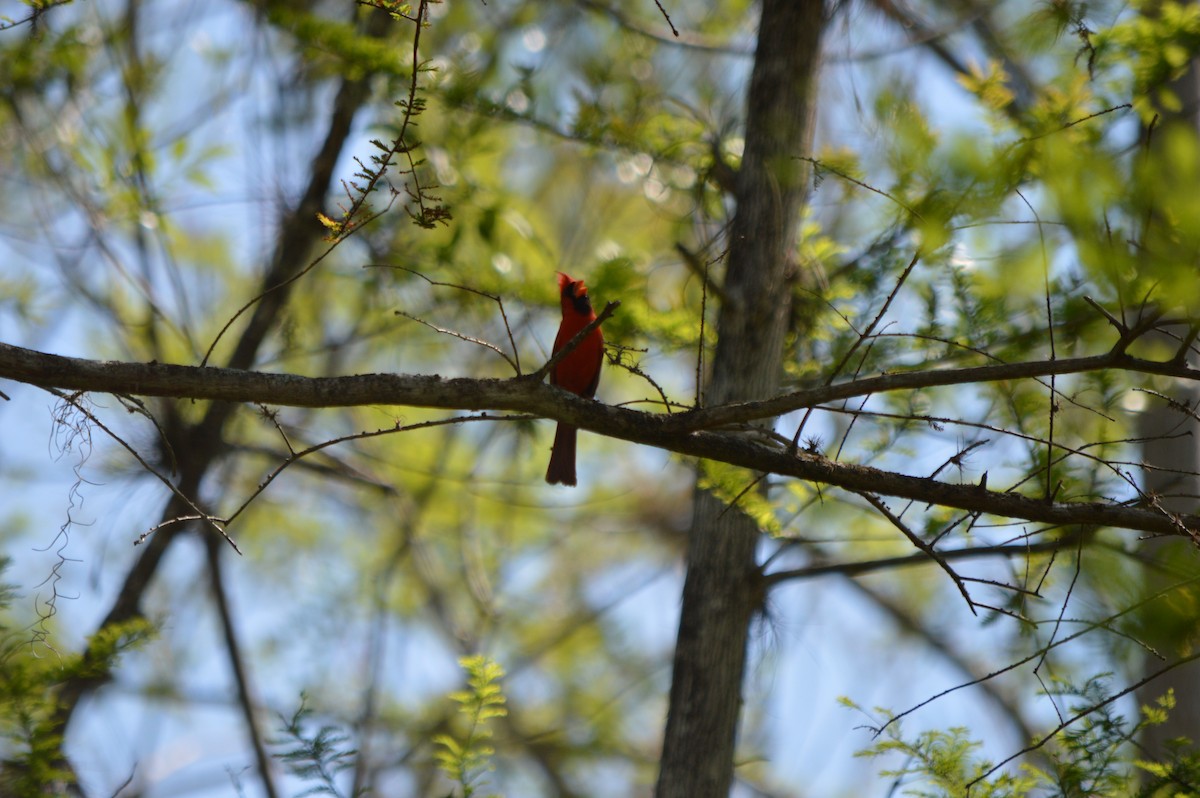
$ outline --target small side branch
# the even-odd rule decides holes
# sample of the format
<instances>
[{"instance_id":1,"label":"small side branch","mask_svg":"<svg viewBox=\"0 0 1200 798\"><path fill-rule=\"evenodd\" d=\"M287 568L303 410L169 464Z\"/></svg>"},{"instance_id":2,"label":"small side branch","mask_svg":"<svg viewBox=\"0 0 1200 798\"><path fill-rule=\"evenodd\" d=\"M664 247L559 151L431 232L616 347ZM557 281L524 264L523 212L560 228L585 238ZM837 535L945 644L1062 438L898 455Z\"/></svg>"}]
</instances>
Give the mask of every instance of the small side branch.
<instances>
[{"instance_id":1,"label":"small side branch","mask_svg":"<svg viewBox=\"0 0 1200 798\"><path fill-rule=\"evenodd\" d=\"M859 492L860 496L868 502L909 539L911 543L935 561L950 577L967 603L968 607L974 615L978 615L975 607L975 603L971 597L963 580L937 551L923 540L915 533L898 517L887 506L880 498L871 493Z\"/></svg>"},{"instance_id":2,"label":"small side branch","mask_svg":"<svg viewBox=\"0 0 1200 798\"><path fill-rule=\"evenodd\" d=\"M217 531L238 554L243 553L216 518L204 512L188 497L177 488L173 482L148 463L132 446L108 427L93 413L81 403L76 395L68 394L53 388L45 388L48 392L74 407L101 430L133 456L142 467L161 482L178 498L195 512L195 519L204 521ZM146 538L145 533L137 543L141 543Z\"/></svg>"},{"instance_id":3,"label":"small side branch","mask_svg":"<svg viewBox=\"0 0 1200 798\"><path fill-rule=\"evenodd\" d=\"M971 787L989 777L1013 760L1038 750L1055 738L1063 731L1076 722L1136 691L1174 669L1200 659L1200 652L1196 652L1167 665L1144 678L1126 687L1102 701L1083 709L1066 719L1044 736L1024 748L1001 761L966 785L968 792Z\"/></svg>"},{"instance_id":4,"label":"small side branch","mask_svg":"<svg viewBox=\"0 0 1200 798\"><path fill-rule=\"evenodd\" d=\"M13 20L6 18L0 18L0 31L6 31L28 23L36 32L39 19L53 8L71 3L74 0L43 0L43 2L36 4L29 15L19 20Z\"/></svg>"},{"instance_id":5,"label":"small side branch","mask_svg":"<svg viewBox=\"0 0 1200 798\"><path fill-rule=\"evenodd\" d=\"M521 369L519 359L519 354L511 327L504 307L502 298L498 295L465 285L434 280L420 272L406 267L383 264L369 264L363 268L392 268L407 272L422 279L432 286L451 288L473 294L492 300L497 304L513 354L511 358L497 347L489 343L460 335L454 332L434 327L434 329L482 345L495 351L503 357L514 369L517 375L521 376ZM421 319L401 311L396 312L401 315L432 327Z\"/></svg>"},{"instance_id":6,"label":"small side branch","mask_svg":"<svg viewBox=\"0 0 1200 798\"><path fill-rule=\"evenodd\" d=\"M412 320L442 334L470 343L480 346L495 352L501 357L520 375L519 365L506 353L497 346L489 342L451 329L440 327L417 316L397 309L395 315Z\"/></svg>"}]
</instances>

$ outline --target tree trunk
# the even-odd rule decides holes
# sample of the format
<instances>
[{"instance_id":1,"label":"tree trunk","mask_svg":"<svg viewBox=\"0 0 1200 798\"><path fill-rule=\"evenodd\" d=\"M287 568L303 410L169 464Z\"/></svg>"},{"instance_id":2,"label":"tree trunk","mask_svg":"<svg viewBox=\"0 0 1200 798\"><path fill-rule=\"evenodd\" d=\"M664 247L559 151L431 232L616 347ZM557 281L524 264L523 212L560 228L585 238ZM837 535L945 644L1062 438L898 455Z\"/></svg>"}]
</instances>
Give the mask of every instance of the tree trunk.
<instances>
[{"instance_id":1,"label":"tree trunk","mask_svg":"<svg viewBox=\"0 0 1200 798\"><path fill-rule=\"evenodd\" d=\"M789 317L796 237L808 176L807 163L796 159L809 151L824 7L820 0L763 0L756 56L750 83L743 161L736 185L737 211L732 225L724 297L717 324L718 339L707 400L714 403L763 398L775 393L781 379L783 344ZM732 783L735 743L750 623L764 596L755 552L759 532L753 521L699 488L696 492L664 744L656 793L659 798L725 798Z\"/></svg>"},{"instance_id":2,"label":"tree trunk","mask_svg":"<svg viewBox=\"0 0 1200 798\"><path fill-rule=\"evenodd\" d=\"M1195 475L1200 468L1199 428L1193 420L1167 406L1154 406L1138 418L1138 433L1148 439L1142 446L1143 462L1165 470L1147 470L1143 488L1156 496L1164 509L1174 512L1193 512L1196 508L1196 497L1200 484ZM1171 757L1170 741L1183 736L1194 742L1200 741L1200 669L1200 662L1192 662L1168 672L1144 686L1136 692L1139 706L1151 706L1170 689L1174 691L1176 702L1165 723L1144 729L1139 741L1144 751L1154 757ZM1190 653L1197 633L1197 621L1192 611L1196 589L1177 587L1145 606L1138 616L1137 637L1152 648L1169 662ZM1140 553L1145 563L1143 593L1148 595L1170 588L1195 571L1195 544L1181 539L1153 538L1144 542ZM1171 397L1185 406L1195 407L1200 398L1197 388L1178 381L1171 392ZM1145 676L1167 664L1158 656L1146 653L1143 658Z\"/></svg>"},{"instance_id":3,"label":"tree trunk","mask_svg":"<svg viewBox=\"0 0 1200 798\"><path fill-rule=\"evenodd\" d=\"M1146 440L1142 447L1142 461L1153 467L1145 472L1144 489L1158 497L1162 507L1172 512L1195 512L1200 488L1200 427L1183 413L1152 399L1152 404L1138 419L1138 434ZM1166 723L1145 729L1138 742L1153 757L1170 757L1169 740L1184 737L1198 743L1200 734L1200 662L1193 662L1173 670L1142 687L1136 694L1139 706L1152 705L1169 690L1173 690L1177 702ZM1139 616L1139 636L1170 662L1189 652L1199 628L1191 608L1195 597L1195 588L1178 588L1146 606ZM1190 542L1154 537L1143 544L1141 553L1146 563L1144 593L1148 595L1176 584L1195 570L1195 550ZM1165 140L1166 126L1187 124L1194 134L1200 134L1200 62L1194 58L1188 70L1168 86L1182 102L1180 110L1160 109L1164 129L1157 131L1150 140L1152 149ZM1176 380L1169 390L1170 397L1185 407L1196 408L1200 403L1200 389L1191 382ZM1145 674L1160 669L1165 663L1149 653L1144 658ZM1179 342L1164 338L1163 345L1173 349Z\"/></svg>"}]
</instances>

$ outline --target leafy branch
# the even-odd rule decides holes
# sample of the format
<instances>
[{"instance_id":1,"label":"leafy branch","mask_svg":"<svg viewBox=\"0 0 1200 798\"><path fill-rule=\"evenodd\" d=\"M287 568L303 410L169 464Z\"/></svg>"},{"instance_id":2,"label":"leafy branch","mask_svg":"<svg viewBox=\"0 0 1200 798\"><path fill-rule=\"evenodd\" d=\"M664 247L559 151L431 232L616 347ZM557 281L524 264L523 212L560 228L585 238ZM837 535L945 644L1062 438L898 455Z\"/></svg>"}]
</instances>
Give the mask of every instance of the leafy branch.
<instances>
[{"instance_id":1,"label":"leafy branch","mask_svg":"<svg viewBox=\"0 0 1200 798\"><path fill-rule=\"evenodd\" d=\"M444 773L462 789L462 798L471 798L475 793L484 772L492 770L491 759L495 754L489 720L507 715L506 699L499 684L504 675L503 667L482 654L460 658L460 665L467 671L469 689L452 693L450 698L459 704L459 711L467 723L467 730L461 741L448 734L437 734L433 740L438 749L434 756Z\"/></svg>"},{"instance_id":2,"label":"leafy branch","mask_svg":"<svg viewBox=\"0 0 1200 798\"><path fill-rule=\"evenodd\" d=\"M395 104L402 109L399 131L388 145L376 139L370 143L383 153L369 156L370 166L357 157L353 158L360 168L350 180L341 182L350 204L340 207L342 214L337 220L320 211L326 189L322 185L319 197L310 190L308 198L316 206L309 217L295 220L296 224L309 225L313 215L325 229L328 248L301 268L292 269L286 276L269 274L262 290L231 315L210 344L201 362L206 365L220 341L238 318L270 295L280 297L283 291L317 267L351 234L389 211L399 194L393 187L388 204L380 211L372 212L367 201L380 185L398 155L405 155L409 167L400 173L410 175L411 184L405 184L405 191L418 208L406 207L406 211L420 227L429 229L448 222L451 216L446 206L431 204L440 201L427 193L431 186L423 186L416 171L421 162L413 155L420 143L410 138L410 128L415 127L414 119L424 111L425 100L418 96L420 74L428 69L419 61L420 34L427 24L428 5L439 0L420 0L415 18L399 14L382 5L370 4L391 12L393 18L404 18L415 23L412 50L411 75L407 96ZM326 148L342 142L349 130L352 108L358 107L366 94L365 81L347 81L343 83L337 99ZM328 172L332 153L322 151L315 161L324 165L320 172ZM368 27L372 35L382 35L382 30L377 23Z\"/></svg>"},{"instance_id":3,"label":"leafy branch","mask_svg":"<svg viewBox=\"0 0 1200 798\"><path fill-rule=\"evenodd\" d=\"M304 791L300 796L327 795L341 798L343 794L339 789L336 782L337 776L351 767L357 751L345 746L349 738L334 726L327 724L322 725L313 732L308 729L312 710L307 707L306 697L302 695L300 705L290 719L281 716L284 736L271 742L282 750L274 756L292 773L305 781L315 782L314 786Z\"/></svg>"},{"instance_id":4,"label":"leafy branch","mask_svg":"<svg viewBox=\"0 0 1200 798\"><path fill-rule=\"evenodd\" d=\"M27 4L32 7L30 14L23 18L15 20L5 16L0 16L0 31L4 31L27 24L31 25L35 29L42 16L55 7L70 4L74 0L27 0Z\"/></svg>"},{"instance_id":5,"label":"leafy branch","mask_svg":"<svg viewBox=\"0 0 1200 798\"><path fill-rule=\"evenodd\" d=\"M441 0L419 0L415 13L409 13L410 4L387 2L364 4L388 11L393 19L403 19L413 23L411 71L407 95L394 104L402 110L399 130L388 144L374 138L370 143L381 153L369 156L370 166L356 157L359 168L354 177L362 183L351 180L342 182L351 204L343 209L342 217L336 220L319 213L318 218L328 230L331 240L340 240L356 228L358 218L367 207L367 199L379 186L398 155L404 156L408 167L400 172L410 177L404 188L411 202L404 208L415 224L426 229L433 229L439 224L447 224L452 217L448 209L437 198L427 193L432 186L421 185L417 169L421 162L414 154L421 143L410 136L410 130L415 127L415 119L425 111L426 102L419 94L419 75L429 69L420 59L419 49L422 31L428 24L429 6Z\"/></svg>"},{"instance_id":6,"label":"leafy branch","mask_svg":"<svg viewBox=\"0 0 1200 798\"><path fill-rule=\"evenodd\" d=\"M1136 758L1136 740L1146 728L1163 724L1176 702L1170 690L1151 706L1143 706L1141 719L1132 724L1113 710L1113 703L1138 686L1110 694L1106 676L1098 676L1078 685L1060 681L1052 689L1055 695L1076 697L1077 713L1030 746L995 765L977 755L982 743L969 738L967 728L931 729L908 738L887 710L876 710L888 718L874 730L886 730L886 737L856 755L870 759L897 754L904 758L901 767L884 769L880 775L894 780L894 792L904 786L906 795L954 798L1024 798L1051 789L1055 795L1159 795L1159 788L1172 787L1172 794L1195 794L1200 768L1200 757L1181 740L1174 755L1163 761ZM1016 771L1000 772L1002 767L1019 756L1042 749L1045 754L1045 765L1024 764ZM842 698L843 705L877 720L850 699Z\"/></svg>"}]
</instances>

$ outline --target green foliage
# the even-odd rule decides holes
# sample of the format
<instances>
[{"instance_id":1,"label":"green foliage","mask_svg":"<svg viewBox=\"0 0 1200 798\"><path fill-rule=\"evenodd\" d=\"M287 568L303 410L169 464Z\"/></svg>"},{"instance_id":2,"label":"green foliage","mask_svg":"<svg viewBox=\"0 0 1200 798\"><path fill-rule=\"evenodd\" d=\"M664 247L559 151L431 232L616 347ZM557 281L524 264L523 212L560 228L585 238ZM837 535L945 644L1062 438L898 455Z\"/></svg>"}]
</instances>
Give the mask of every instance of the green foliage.
<instances>
[{"instance_id":1,"label":"green foliage","mask_svg":"<svg viewBox=\"0 0 1200 798\"><path fill-rule=\"evenodd\" d=\"M587 279L595 301L622 300L604 334L675 402L691 403L698 365L712 355L734 186L744 149L740 125L757 5L746 0L669 8L685 38L669 36L653 3L439 3L420 31L417 96L408 97L416 3L378 2L403 20L377 37L355 24L380 11L336 3L234 4L246 31L167 16L168 3L131 3L127 21L89 4L0 39L0 172L12 180L0 201L19 265L0 276L0 309L45 335L65 318L86 327L87 355L194 364L233 311L257 296L281 208L298 198L343 80L367 78L374 95L354 114L352 144L342 149L331 195L312 219L339 246L262 304L287 296L253 368L316 375L391 372L508 377L512 370L492 352L441 329L517 351L526 372L545 360L556 327L555 269ZM888 65L927 44L979 57L934 93L922 83L936 64L908 73L832 53L826 73L853 91L820 92L821 152L812 162L814 193L797 242L792 325L781 370L791 384L1105 352L1115 333L1084 297L1131 316L1145 299L1189 305L1198 292L1200 150L1193 132L1150 120L1178 104L1169 84L1200 46L1194 3L1054 2L1003 4L918 4L952 36L918 37ZM289 467L233 524L255 584L296 598L272 609L278 622L254 647L253 666L295 679L296 661L338 672L334 640L369 612L373 628L478 647L495 639L535 664L550 697L527 700L568 777L620 755L642 783L652 766L667 643L646 641L607 614L626 598L630 572L647 581L678 566L694 463L583 434L580 489L568 497L539 485L552 424L529 418L460 423L435 410L375 408L240 410L219 435L229 454L203 482L218 513L239 505L291 451L338 436L379 429L389 434L339 443ZM799 442L828 457L944 480L1046 498L1130 499L1129 376L1110 372L1048 381L1027 380L875 395L860 406L818 408ZM829 566L913 553L910 543L845 492L785 479L764 493L752 471L702 462L700 484L780 539L770 557ZM469 795L492 762L529 756L510 736L493 737L487 721L505 707L494 662L472 660L453 722L439 694L413 698L380 684L376 733L401 747L414 728L460 728L437 738L436 757L408 759L406 774L432 782L435 763ZM989 613L995 659L1040 644L1031 618L1064 582L1065 555L995 567L951 561L974 576L971 593L1020 617ZM971 794L1018 794L1026 783L1101 786L1125 773L1091 768L1133 731L1103 712L1062 737L1055 768L986 778ZM940 550L999 541L1038 543L1062 533L945 508L889 504ZM285 726L282 760L316 792L333 793L353 754L336 726L315 724L303 705ZM954 729L889 742L914 764L901 776L947 796L981 773L969 733ZM1121 532L1096 537L1112 550L1088 559L1070 609L1135 600ZM128 438L148 451L210 409L208 402L149 403ZM912 580L908 570L885 590L920 627L942 624L948 580ZM33 781L56 778L56 738L37 721L8 726ZM403 216L340 215L369 191L376 212L416 174L437 196ZM606 366L600 400L661 408L654 385ZM53 677L19 649L1 661L25 696L45 693ZM1181 588L1159 621L1176 643L1195 625L1196 597ZM1191 761L1135 764L1165 785ZM852 53L870 45L874 15L853 20ZM162 462L205 449L184 436ZM997 41L962 47L975 30L989 30ZM893 302L871 337L863 333L888 300ZM920 261L901 288L897 282L917 249ZM223 340L230 352L249 312Z\"/></svg>"},{"instance_id":2,"label":"green foliage","mask_svg":"<svg viewBox=\"0 0 1200 798\"><path fill-rule=\"evenodd\" d=\"M982 744L969 738L969 729L961 727L923 732L910 739L903 734L900 722L885 710L877 709L884 716L882 722L873 721L877 736L881 731L885 738L856 754L860 757L869 758L884 757L903 759L902 767L882 770L879 777L894 779L897 787L905 787L901 794L923 798L1021 798L1028 795L1039 781L1029 773L1014 775L1003 773L992 777L990 763L979 759L975 754ZM849 699L841 698L842 705L866 713Z\"/></svg>"},{"instance_id":3,"label":"green foliage","mask_svg":"<svg viewBox=\"0 0 1200 798\"><path fill-rule=\"evenodd\" d=\"M409 73L408 60L411 54L393 40L361 35L352 23L339 21L297 7L293 3L273 2L266 4L266 11L272 24L291 33L300 45L308 67L321 69L331 74L359 78L372 74L401 75Z\"/></svg>"},{"instance_id":4,"label":"green foliage","mask_svg":"<svg viewBox=\"0 0 1200 798\"><path fill-rule=\"evenodd\" d=\"M1164 723L1175 704L1173 692L1162 696L1151 706L1143 706L1141 720L1133 725L1115 711L1106 678L1093 677L1077 688L1060 682L1051 694L1055 700L1069 699L1061 711L1073 720L1031 748L1030 758L1020 765L996 764L977 755L982 744L964 727L925 731L913 737L904 734L900 720L885 710L877 710L883 721L872 720L874 733L885 738L858 753L860 757L902 759L902 767L882 769L880 777L892 779L908 795L923 798L1068 798L1132 796L1147 798L1193 798L1200 794L1200 752L1185 738L1173 742L1170 756L1161 762L1142 759L1135 741L1142 730ZM867 715L857 704L843 697L843 705Z\"/></svg>"},{"instance_id":5,"label":"green foliage","mask_svg":"<svg viewBox=\"0 0 1200 798\"><path fill-rule=\"evenodd\" d=\"M1108 29L1098 33L1090 39L1100 63L1117 62L1132 71L1134 103L1147 123L1162 106L1171 111L1179 111L1181 101L1166 85L1183 73L1200 46L1200 10L1193 3L1163 2L1156 0L1140 0L1131 4L1138 13L1128 15Z\"/></svg>"},{"instance_id":6,"label":"green foliage","mask_svg":"<svg viewBox=\"0 0 1200 798\"><path fill-rule=\"evenodd\" d=\"M491 742L493 733L487 721L507 715L506 700L499 683L505 674L502 667L485 655L463 657L459 662L466 672L468 689L450 694L450 698L458 704L460 717L467 727L460 737L444 734L437 734L432 741L437 748L435 756L440 768L461 790L461 798L471 798L479 788L485 772L495 769L491 762L496 750Z\"/></svg>"},{"instance_id":7,"label":"green foliage","mask_svg":"<svg viewBox=\"0 0 1200 798\"><path fill-rule=\"evenodd\" d=\"M55 716L57 691L60 686L74 679L95 677L111 668L122 655L136 648L150 637L151 629L149 622L137 620L106 629L90 640L90 656L57 650L30 639L28 631L15 630L0 622L0 794L17 796L38 795L64 791L74 778L63 757L61 749L62 733ZM11 585L0 583L0 613L8 614L16 595ZM9 559L0 556L0 574L8 567Z\"/></svg>"},{"instance_id":8,"label":"green foliage","mask_svg":"<svg viewBox=\"0 0 1200 798\"><path fill-rule=\"evenodd\" d=\"M993 114L998 114L1008 108L1014 100L1014 95L1007 81L1007 76L998 61L992 59L985 68L973 63L967 75L960 76L959 80L965 89L979 98L986 109Z\"/></svg>"},{"instance_id":9,"label":"green foliage","mask_svg":"<svg viewBox=\"0 0 1200 798\"><path fill-rule=\"evenodd\" d=\"M298 796L327 795L339 798L343 795L337 784L338 775L352 767L356 750L345 746L349 738L335 726L326 723L313 730L310 721L312 710L308 708L306 696L302 695L300 704L291 718L280 717L283 736L270 741L278 749L274 756L282 762L290 773L305 782L316 782Z\"/></svg>"},{"instance_id":10,"label":"green foliage","mask_svg":"<svg viewBox=\"0 0 1200 798\"><path fill-rule=\"evenodd\" d=\"M781 524L775 514L774 506L763 492L761 478L750 470L722 463L704 460L699 463L700 475L697 483L699 488L710 492L723 502L751 518L763 533L775 535L781 531Z\"/></svg>"},{"instance_id":11,"label":"green foliage","mask_svg":"<svg viewBox=\"0 0 1200 798\"><path fill-rule=\"evenodd\" d=\"M1141 758L1135 758L1132 763L1142 772L1140 796L1147 798L1197 798L1200 794L1200 753L1190 739L1181 737L1167 742L1167 756L1161 761L1151 761ZM1157 699L1153 706L1142 706L1145 726L1165 724L1169 712L1175 708L1175 694L1171 691Z\"/></svg>"}]
</instances>

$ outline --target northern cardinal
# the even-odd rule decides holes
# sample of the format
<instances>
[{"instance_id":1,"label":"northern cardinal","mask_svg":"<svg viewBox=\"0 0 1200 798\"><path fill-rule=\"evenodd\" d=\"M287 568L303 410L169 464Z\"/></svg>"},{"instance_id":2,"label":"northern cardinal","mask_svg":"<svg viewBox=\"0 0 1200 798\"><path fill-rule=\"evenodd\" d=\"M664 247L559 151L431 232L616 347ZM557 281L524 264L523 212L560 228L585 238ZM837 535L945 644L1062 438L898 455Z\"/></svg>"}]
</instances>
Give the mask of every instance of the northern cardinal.
<instances>
[{"instance_id":1,"label":"northern cardinal","mask_svg":"<svg viewBox=\"0 0 1200 798\"><path fill-rule=\"evenodd\" d=\"M555 366L550 375L550 383L584 397L593 397L597 389L603 357L603 337L598 327L591 332ZM560 272L557 279L561 297L562 319L553 347L553 353L558 353L578 333L596 317L590 301L585 283ZM545 478L549 484L577 485L575 467L577 427L564 423L558 423L552 452Z\"/></svg>"}]
</instances>

